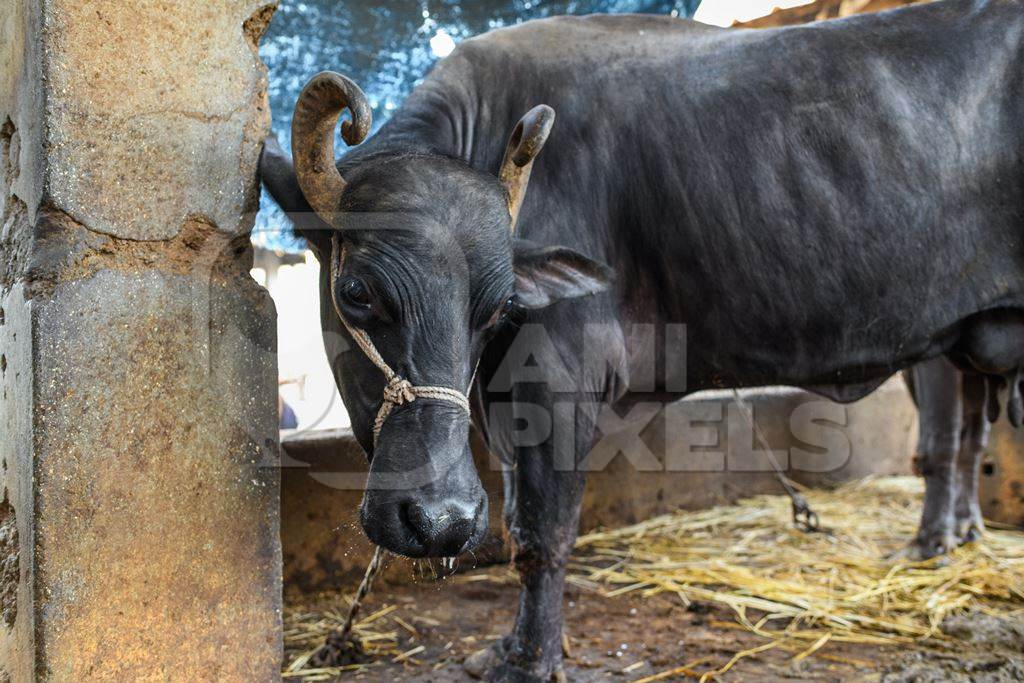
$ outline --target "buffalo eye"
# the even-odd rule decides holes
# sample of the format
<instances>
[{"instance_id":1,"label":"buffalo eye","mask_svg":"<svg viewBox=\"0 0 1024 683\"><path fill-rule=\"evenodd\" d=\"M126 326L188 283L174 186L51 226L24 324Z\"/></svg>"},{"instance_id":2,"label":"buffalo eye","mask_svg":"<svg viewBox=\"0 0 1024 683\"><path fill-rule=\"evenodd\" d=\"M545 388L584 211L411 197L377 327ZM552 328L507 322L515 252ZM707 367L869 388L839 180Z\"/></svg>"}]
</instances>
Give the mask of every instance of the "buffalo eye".
<instances>
[{"instance_id":1,"label":"buffalo eye","mask_svg":"<svg viewBox=\"0 0 1024 683\"><path fill-rule=\"evenodd\" d=\"M516 308L516 300L514 296L507 299L502 305L495 310L487 324L487 328L493 328L502 323L506 322Z\"/></svg>"},{"instance_id":2,"label":"buffalo eye","mask_svg":"<svg viewBox=\"0 0 1024 683\"><path fill-rule=\"evenodd\" d=\"M348 278L341 283L340 292L345 302L356 308L369 308L372 303L372 299L371 294L364 282L356 278Z\"/></svg>"}]
</instances>

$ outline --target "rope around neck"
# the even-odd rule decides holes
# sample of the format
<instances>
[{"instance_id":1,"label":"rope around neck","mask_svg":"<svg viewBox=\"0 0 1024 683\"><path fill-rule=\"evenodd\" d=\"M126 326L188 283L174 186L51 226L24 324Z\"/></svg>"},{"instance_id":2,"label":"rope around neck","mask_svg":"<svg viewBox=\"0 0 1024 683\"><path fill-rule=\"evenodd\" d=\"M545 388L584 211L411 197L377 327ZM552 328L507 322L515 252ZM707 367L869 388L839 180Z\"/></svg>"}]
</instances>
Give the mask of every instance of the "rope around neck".
<instances>
[{"instance_id":1,"label":"rope around neck","mask_svg":"<svg viewBox=\"0 0 1024 683\"><path fill-rule=\"evenodd\" d=\"M339 237L336 233L332 238L330 293L335 311L345 328L371 362L380 369L386 380L382 403L374 421L373 430L374 445L375 446L384 423L394 407L422 398L441 400L456 404L469 415L471 411L468 397L460 391L446 387L434 386L414 386L408 380L401 377L390 367L380 354L366 332L351 325L343 315L336 299L334 283L341 271L345 255L344 249L339 249ZM470 388L473 382L471 378Z\"/></svg>"}]
</instances>

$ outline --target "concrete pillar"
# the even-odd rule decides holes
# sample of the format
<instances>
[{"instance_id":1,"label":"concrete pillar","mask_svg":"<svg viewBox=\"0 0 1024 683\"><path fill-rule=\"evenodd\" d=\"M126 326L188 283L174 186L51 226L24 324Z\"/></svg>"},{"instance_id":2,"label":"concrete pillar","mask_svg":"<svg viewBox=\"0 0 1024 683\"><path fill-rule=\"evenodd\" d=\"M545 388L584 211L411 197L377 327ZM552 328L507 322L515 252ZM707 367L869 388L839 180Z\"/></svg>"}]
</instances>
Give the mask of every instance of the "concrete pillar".
<instances>
[{"instance_id":1,"label":"concrete pillar","mask_svg":"<svg viewBox=\"0 0 1024 683\"><path fill-rule=\"evenodd\" d=\"M260 142L267 128L266 75L255 46L274 9L264 1L7 0L0 5L0 501L0 681L181 680L265 681L277 679L282 654L276 408L275 313L268 295L247 276L252 257L248 239L258 195L256 168Z\"/></svg>"}]
</instances>

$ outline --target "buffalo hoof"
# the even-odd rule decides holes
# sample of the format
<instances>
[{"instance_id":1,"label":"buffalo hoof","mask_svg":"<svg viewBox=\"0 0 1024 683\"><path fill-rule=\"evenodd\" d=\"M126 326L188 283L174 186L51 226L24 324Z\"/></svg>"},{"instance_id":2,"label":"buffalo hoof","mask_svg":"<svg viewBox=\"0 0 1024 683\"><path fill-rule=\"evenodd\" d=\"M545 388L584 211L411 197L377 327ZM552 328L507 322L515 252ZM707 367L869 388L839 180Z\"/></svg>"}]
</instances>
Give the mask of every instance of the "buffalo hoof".
<instances>
[{"instance_id":1,"label":"buffalo hoof","mask_svg":"<svg viewBox=\"0 0 1024 683\"><path fill-rule=\"evenodd\" d=\"M508 639L503 639L471 655L465 660L463 665L465 670L471 677L493 683L566 683L567 679L563 670L560 666L554 668L550 674L544 673L541 666L529 669L522 668L507 661L508 649Z\"/></svg>"},{"instance_id":2,"label":"buffalo hoof","mask_svg":"<svg viewBox=\"0 0 1024 683\"><path fill-rule=\"evenodd\" d=\"M903 548L890 555L888 559L916 562L921 562L947 554L957 547L958 543L952 535L937 534L932 536L919 537Z\"/></svg>"},{"instance_id":3,"label":"buffalo hoof","mask_svg":"<svg viewBox=\"0 0 1024 683\"><path fill-rule=\"evenodd\" d=\"M488 647L480 650L467 657L463 664L465 671L472 677L478 679L484 679L490 671L497 669L505 661L506 653L505 641L502 639Z\"/></svg>"},{"instance_id":4,"label":"buffalo hoof","mask_svg":"<svg viewBox=\"0 0 1024 683\"><path fill-rule=\"evenodd\" d=\"M508 663L500 664L496 669L489 672L485 680L489 683L566 683L567 679L563 671L560 667L548 675L538 674Z\"/></svg>"},{"instance_id":5,"label":"buffalo hoof","mask_svg":"<svg viewBox=\"0 0 1024 683\"><path fill-rule=\"evenodd\" d=\"M964 545L976 542L981 540L985 531L985 527L984 522L979 518L975 519L966 519L958 521L956 534L960 545Z\"/></svg>"}]
</instances>

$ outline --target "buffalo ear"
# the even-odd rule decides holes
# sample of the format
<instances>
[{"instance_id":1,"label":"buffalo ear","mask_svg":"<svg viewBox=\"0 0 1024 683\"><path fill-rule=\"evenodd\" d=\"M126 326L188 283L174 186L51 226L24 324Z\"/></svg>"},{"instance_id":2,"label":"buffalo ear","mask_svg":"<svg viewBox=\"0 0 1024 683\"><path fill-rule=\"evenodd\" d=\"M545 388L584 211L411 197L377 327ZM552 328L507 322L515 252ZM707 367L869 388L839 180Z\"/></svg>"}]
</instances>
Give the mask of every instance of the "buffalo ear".
<instances>
[{"instance_id":1,"label":"buffalo ear","mask_svg":"<svg viewBox=\"0 0 1024 683\"><path fill-rule=\"evenodd\" d=\"M580 297L601 292L610 288L613 275L611 268L566 247L556 246L545 247L526 240L515 239L513 250L513 263L516 295L519 305L528 309L540 309L561 300Z\"/></svg>"}]
</instances>

